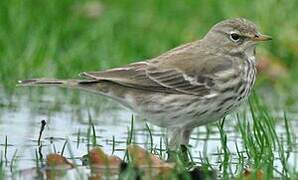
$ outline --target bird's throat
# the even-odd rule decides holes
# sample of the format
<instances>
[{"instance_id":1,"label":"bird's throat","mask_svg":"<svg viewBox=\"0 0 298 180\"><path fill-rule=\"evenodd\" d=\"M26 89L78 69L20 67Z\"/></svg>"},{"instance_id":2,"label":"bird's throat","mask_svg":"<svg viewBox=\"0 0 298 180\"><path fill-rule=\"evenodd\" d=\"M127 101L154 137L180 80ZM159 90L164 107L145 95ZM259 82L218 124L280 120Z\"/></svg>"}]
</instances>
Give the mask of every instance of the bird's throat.
<instances>
[{"instance_id":1,"label":"bird's throat","mask_svg":"<svg viewBox=\"0 0 298 180\"><path fill-rule=\"evenodd\" d=\"M256 51L256 47L257 46L253 45L251 46L246 49L245 50L244 52L246 56L250 59L254 59L255 57Z\"/></svg>"}]
</instances>

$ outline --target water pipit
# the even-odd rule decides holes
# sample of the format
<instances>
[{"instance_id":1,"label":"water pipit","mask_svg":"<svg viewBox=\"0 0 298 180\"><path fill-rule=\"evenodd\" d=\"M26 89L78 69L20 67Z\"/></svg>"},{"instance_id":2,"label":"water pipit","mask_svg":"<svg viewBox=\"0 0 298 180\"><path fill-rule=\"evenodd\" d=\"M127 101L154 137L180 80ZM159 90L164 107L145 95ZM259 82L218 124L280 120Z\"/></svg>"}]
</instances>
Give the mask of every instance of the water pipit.
<instances>
[{"instance_id":1,"label":"water pipit","mask_svg":"<svg viewBox=\"0 0 298 180\"><path fill-rule=\"evenodd\" d=\"M168 51L154 58L148 60L130 64L126 66L95 72L84 72L79 75L86 79L78 80L66 80L48 79L44 78L19 81L20 86L37 86L52 85L70 88L80 89L106 96L115 100L139 115L146 118L148 122L168 129L169 143L169 148L174 150L182 144L188 144L191 132L195 127L216 121L223 117L228 113L234 110L246 100L250 93L256 78L255 55L255 47L258 42L270 40L271 37L261 34L254 23L248 20L241 18L235 18L222 21L214 25L206 35L200 40L188 43Z\"/></svg>"}]
</instances>

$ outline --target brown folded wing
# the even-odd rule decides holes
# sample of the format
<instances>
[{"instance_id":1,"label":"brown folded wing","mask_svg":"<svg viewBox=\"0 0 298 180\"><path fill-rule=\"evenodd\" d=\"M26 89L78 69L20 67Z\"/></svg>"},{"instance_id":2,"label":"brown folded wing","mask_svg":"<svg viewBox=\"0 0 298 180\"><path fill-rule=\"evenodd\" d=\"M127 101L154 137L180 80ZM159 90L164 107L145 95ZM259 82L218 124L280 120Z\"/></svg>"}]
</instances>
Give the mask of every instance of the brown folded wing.
<instances>
[{"instance_id":1,"label":"brown folded wing","mask_svg":"<svg viewBox=\"0 0 298 180\"><path fill-rule=\"evenodd\" d=\"M139 89L156 92L171 93L181 93L194 95L201 96L208 94L210 89L209 85L211 85L211 79L206 77L200 76L192 77L185 74L175 69L160 69L154 66L147 62L141 62L139 63L135 63L125 67L112 69L110 70L98 72L86 72L79 74L84 77L90 78L96 80L104 80L109 81L129 87Z\"/></svg>"},{"instance_id":2,"label":"brown folded wing","mask_svg":"<svg viewBox=\"0 0 298 180\"><path fill-rule=\"evenodd\" d=\"M195 45L191 43L177 48L176 51L170 51L152 60L134 63L124 67L111 69L106 71L96 72L89 72L81 73L81 76L97 80L101 80L110 81L128 87L150 91L159 92L185 94L194 95L202 97L209 94L214 86L213 71L215 66L213 66L214 62L212 59L207 61L203 53L193 53ZM210 70L206 64L200 66L204 63L207 63L211 62Z\"/></svg>"}]
</instances>

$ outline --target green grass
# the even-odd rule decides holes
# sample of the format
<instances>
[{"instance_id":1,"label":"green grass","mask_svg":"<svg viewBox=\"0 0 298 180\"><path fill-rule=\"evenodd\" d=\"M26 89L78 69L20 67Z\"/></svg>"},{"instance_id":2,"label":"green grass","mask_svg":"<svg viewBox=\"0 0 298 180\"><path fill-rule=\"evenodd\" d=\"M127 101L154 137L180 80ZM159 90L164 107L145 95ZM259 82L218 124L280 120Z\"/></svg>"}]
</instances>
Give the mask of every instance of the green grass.
<instances>
[{"instance_id":1,"label":"green grass","mask_svg":"<svg viewBox=\"0 0 298 180\"><path fill-rule=\"evenodd\" d=\"M13 89L18 79L46 76L63 78L70 77L76 77L76 74L82 71L97 70L123 65L132 62L153 57L180 44L201 38L213 24L223 19L233 17L245 17L257 23L262 31L273 36L274 41L261 45L260 49L285 63L296 76L298 51L297 49L298 39L296 35L298 30L298 1L289 1L267 0L261 2L257 0L247 1L188 0L184 1L158 0L139 1L135 0L125 0L113 1L107 0L97 1L102 7L102 13L96 17L90 17L87 12L88 0L45 0L41 1L35 0L1 0L0 5L0 75L1 83L8 89Z\"/></svg>"},{"instance_id":2,"label":"green grass","mask_svg":"<svg viewBox=\"0 0 298 180\"><path fill-rule=\"evenodd\" d=\"M4 158L7 158L7 154L8 142L7 136L5 136L5 140L4 149Z\"/></svg>"},{"instance_id":3,"label":"green grass","mask_svg":"<svg viewBox=\"0 0 298 180\"><path fill-rule=\"evenodd\" d=\"M246 117L242 117L238 116L238 124L239 132L241 135L246 156L249 158L249 164L255 169L261 169L264 171L266 179L272 179L274 175L278 174L284 179L295 179L294 173L297 167L289 167L288 160L288 153L293 151L292 147L294 146L293 141L295 137L294 133L289 131L285 128L286 132L286 137L287 141L286 145L282 140L282 136L277 133L277 119L273 117L270 111L259 98L254 94L250 99L250 115L253 121L249 121ZM278 160L282 168L276 169L274 165ZM285 127L287 127L291 121L285 119ZM278 152L278 157L274 156L274 152ZM239 159L242 159L242 155L238 154Z\"/></svg>"},{"instance_id":4,"label":"green grass","mask_svg":"<svg viewBox=\"0 0 298 180\"><path fill-rule=\"evenodd\" d=\"M1 154L0 159L0 180L4 180L5 175L4 162L3 158L2 151L0 151L1 152L0 156Z\"/></svg>"}]
</instances>

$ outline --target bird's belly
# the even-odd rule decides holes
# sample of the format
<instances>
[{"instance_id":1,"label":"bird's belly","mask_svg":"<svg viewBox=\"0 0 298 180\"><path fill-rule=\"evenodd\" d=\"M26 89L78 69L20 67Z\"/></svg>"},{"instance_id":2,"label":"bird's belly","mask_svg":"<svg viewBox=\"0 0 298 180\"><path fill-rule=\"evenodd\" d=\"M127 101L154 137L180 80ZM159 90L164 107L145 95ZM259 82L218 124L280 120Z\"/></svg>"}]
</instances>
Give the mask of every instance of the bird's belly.
<instances>
[{"instance_id":1,"label":"bird's belly","mask_svg":"<svg viewBox=\"0 0 298 180\"><path fill-rule=\"evenodd\" d=\"M162 95L158 96L156 95L146 100L138 105L136 110L141 116L145 117L148 122L152 123L161 127L171 128L174 127L185 127L187 126L194 127L213 122L219 119L225 115L224 111L219 111L216 113L213 112L218 109L218 102L213 98L200 98L196 96L190 95L167 94L169 95Z\"/></svg>"},{"instance_id":2,"label":"bird's belly","mask_svg":"<svg viewBox=\"0 0 298 180\"><path fill-rule=\"evenodd\" d=\"M254 78L250 81L243 81L241 86L237 89L232 92L231 91L224 93L218 95L211 98L203 98L191 95L179 94L155 94L154 96L145 98L144 102L139 102L136 110L140 115L145 117L148 121L156 125L163 127L182 127L189 126L194 127L202 125L216 121L223 117L227 114L231 112L241 105L247 98L250 93Z\"/></svg>"}]
</instances>

